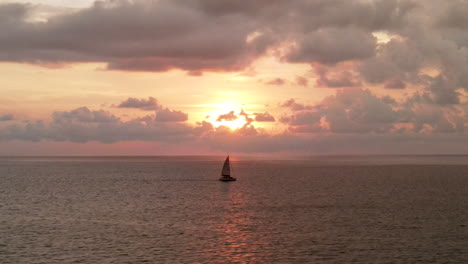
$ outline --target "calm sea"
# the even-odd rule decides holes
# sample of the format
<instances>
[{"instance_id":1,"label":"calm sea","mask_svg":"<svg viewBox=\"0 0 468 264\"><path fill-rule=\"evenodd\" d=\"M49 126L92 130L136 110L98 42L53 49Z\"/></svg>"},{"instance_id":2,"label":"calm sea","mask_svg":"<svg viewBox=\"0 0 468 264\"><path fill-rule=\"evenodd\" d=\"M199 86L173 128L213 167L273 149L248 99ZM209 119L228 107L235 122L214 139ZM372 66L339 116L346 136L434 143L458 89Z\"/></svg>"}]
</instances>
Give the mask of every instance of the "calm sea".
<instances>
[{"instance_id":1,"label":"calm sea","mask_svg":"<svg viewBox=\"0 0 468 264\"><path fill-rule=\"evenodd\" d=\"M316 157L292 160L270 160L233 158L232 166L238 181L227 183L217 181L225 157L164 157L26 158L0 157L0 263L459 263L468 263L468 156L400 156L342 157Z\"/></svg>"}]
</instances>

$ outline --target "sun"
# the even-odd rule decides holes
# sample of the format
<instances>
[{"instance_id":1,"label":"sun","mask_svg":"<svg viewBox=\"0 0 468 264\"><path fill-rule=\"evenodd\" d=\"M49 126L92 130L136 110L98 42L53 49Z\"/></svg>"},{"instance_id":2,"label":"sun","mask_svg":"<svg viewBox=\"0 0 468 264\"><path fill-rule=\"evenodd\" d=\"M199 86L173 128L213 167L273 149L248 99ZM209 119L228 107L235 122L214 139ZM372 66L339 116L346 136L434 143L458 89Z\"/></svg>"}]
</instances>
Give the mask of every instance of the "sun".
<instances>
[{"instance_id":1,"label":"sun","mask_svg":"<svg viewBox=\"0 0 468 264\"><path fill-rule=\"evenodd\" d=\"M247 122L246 122L244 117L242 115L235 120L229 121L224 120L220 121L215 121L211 123L216 127L224 126L230 128L231 130L235 130L243 127Z\"/></svg>"},{"instance_id":2,"label":"sun","mask_svg":"<svg viewBox=\"0 0 468 264\"><path fill-rule=\"evenodd\" d=\"M246 117L240 114L242 111L242 104L224 103L220 103L214 105L216 109L209 113L209 122L216 127L220 127L222 126L230 128L231 130L235 130L243 127L247 122Z\"/></svg>"}]
</instances>

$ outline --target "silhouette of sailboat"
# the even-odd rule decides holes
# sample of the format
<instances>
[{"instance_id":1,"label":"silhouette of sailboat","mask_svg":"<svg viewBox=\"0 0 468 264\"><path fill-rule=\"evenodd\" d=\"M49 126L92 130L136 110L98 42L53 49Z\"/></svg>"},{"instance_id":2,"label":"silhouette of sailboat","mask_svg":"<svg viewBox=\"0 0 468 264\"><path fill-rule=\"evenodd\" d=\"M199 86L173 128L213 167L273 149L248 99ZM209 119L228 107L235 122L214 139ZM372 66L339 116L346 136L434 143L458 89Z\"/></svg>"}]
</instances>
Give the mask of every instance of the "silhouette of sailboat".
<instances>
[{"instance_id":1,"label":"silhouette of sailboat","mask_svg":"<svg viewBox=\"0 0 468 264\"><path fill-rule=\"evenodd\" d=\"M222 169L220 181L236 181L236 178L232 177L231 174L230 163L229 159L229 155L228 155L225 161Z\"/></svg>"}]
</instances>

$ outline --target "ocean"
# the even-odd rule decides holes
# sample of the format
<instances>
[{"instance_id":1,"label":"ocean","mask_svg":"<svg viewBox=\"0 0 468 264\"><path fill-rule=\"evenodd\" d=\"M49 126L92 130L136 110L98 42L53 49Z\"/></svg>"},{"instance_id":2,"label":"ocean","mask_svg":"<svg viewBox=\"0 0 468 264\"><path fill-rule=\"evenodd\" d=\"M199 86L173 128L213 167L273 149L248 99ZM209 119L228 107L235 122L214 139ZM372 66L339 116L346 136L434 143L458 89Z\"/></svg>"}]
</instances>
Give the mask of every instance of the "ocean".
<instances>
[{"instance_id":1,"label":"ocean","mask_svg":"<svg viewBox=\"0 0 468 264\"><path fill-rule=\"evenodd\" d=\"M309 157L272 160L248 157L232 157L231 162L237 182L218 182L221 168L225 157L207 157L0 157L0 263L252 263L468 263L468 156L373 156Z\"/></svg>"}]
</instances>

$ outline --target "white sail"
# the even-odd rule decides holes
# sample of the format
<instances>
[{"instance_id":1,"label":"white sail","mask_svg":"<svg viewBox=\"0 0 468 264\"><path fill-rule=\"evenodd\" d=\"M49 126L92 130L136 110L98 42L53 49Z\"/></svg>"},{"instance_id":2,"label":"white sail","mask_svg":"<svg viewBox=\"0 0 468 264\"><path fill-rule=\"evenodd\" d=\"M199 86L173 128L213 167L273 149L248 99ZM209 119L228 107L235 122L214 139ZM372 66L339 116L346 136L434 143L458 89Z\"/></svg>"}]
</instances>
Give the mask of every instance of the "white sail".
<instances>
[{"instance_id":1,"label":"white sail","mask_svg":"<svg viewBox=\"0 0 468 264\"><path fill-rule=\"evenodd\" d=\"M222 170L222 176L230 176L230 166L229 157L228 155L224 163Z\"/></svg>"}]
</instances>

